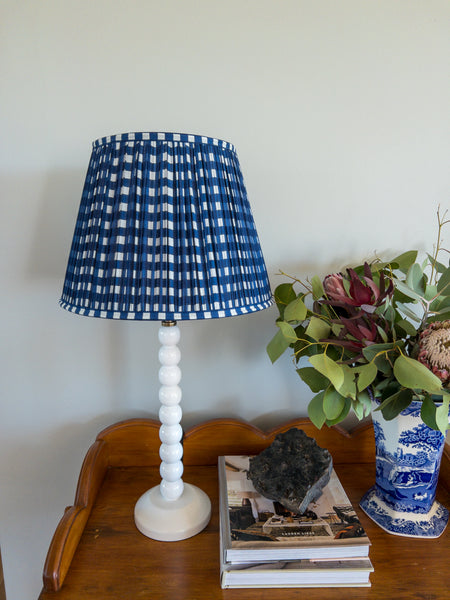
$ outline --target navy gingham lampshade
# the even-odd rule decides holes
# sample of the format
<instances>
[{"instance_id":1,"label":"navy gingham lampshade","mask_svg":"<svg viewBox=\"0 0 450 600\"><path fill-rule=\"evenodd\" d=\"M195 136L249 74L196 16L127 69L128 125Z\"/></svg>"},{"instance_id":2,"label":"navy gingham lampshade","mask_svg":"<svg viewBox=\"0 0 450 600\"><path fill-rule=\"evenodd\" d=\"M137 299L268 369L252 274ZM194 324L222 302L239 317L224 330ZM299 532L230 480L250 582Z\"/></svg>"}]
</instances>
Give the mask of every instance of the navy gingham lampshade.
<instances>
[{"instance_id":1,"label":"navy gingham lampshade","mask_svg":"<svg viewBox=\"0 0 450 600\"><path fill-rule=\"evenodd\" d=\"M63 292L60 303L63 308L82 315L115 319L160 320L205 319L239 315L263 309L273 304L265 265L234 145L227 142L203 136L169 133L129 133L102 138L94 142L69 258Z\"/></svg>"}]
</instances>

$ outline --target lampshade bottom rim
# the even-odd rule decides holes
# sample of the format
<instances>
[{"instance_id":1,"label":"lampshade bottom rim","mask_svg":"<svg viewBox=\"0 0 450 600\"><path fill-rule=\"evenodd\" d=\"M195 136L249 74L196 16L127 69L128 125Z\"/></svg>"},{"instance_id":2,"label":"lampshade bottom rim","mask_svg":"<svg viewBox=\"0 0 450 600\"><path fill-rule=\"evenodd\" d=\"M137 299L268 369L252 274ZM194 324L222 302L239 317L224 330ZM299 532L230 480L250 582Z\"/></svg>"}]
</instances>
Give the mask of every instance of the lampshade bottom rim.
<instances>
[{"instance_id":1,"label":"lampshade bottom rim","mask_svg":"<svg viewBox=\"0 0 450 600\"><path fill-rule=\"evenodd\" d=\"M201 320L229 317L244 315L249 314L263 310L272 306L273 302L272 298L265 299L260 302L238 307L197 311L163 312L151 311L147 312L131 311L119 311L95 309L81 307L61 299L59 303L61 307L70 312L83 316L120 320L137 320L160 321Z\"/></svg>"}]
</instances>

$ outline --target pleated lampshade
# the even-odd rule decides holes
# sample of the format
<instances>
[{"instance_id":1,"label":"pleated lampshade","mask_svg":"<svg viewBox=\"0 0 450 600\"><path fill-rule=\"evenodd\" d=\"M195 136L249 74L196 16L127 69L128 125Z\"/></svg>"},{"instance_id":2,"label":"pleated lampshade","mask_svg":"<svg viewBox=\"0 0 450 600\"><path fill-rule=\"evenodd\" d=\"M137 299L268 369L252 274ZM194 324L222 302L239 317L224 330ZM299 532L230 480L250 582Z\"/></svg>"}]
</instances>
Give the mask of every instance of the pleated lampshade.
<instances>
[{"instance_id":1,"label":"pleated lampshade","mask_svg":"<svg viewBox=\"0 0 450 600\"><path fill-rule=\"evenodd\" d=\"M272 303L267 273L236 152L232 144L217 139L195 135L168 133L129 133L102 138L94 142L69 258L63 292L60 303L63 308L82 315L114 319L165 320L202 319L239 315L264 309Z\"/></svg>"}]
</instances>

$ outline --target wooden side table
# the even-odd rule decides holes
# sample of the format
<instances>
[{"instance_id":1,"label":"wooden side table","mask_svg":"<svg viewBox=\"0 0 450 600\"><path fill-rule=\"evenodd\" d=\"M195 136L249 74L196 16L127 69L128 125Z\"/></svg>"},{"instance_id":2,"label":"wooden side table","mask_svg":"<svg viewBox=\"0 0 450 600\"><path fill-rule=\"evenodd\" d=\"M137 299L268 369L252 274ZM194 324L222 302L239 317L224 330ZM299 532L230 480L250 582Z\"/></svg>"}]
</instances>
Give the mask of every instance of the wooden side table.
<instances>
[{"instance_id":1,"label":"wooden side table","mask_svg":"<svg viewBox=\"0 0 450 600\"><path fill-rule=\"evenodd\" d=\"M438 600L449 597L448 572L449 529L437 540L415 540L386 534L358 508L358 501L375 480L373 427L367 424L351 435L336 427L319 431L306 419L293 421L266 433L242 421L218 419L193 427L184 436L184 480L200 487L210 496L213 508L211 520L206 529L195 537L178 542L159 542L147 538L137 531L133 518L134 504L143 492L159 482L159 422L151 420L135 419L113 425L100 433L86 455L80 474L74 505L67 508L54 534L44 568L44 587L38 600L136 600L140 599L201 600L229 599L238 600L290 600L306 593L309 600L366 599ZM270 444L277 434L293 426L299 427L331 452L336 470L371 540L370 556L375 569L371 576L372 588L254 589L221 590L219 580L219 534L217 456L229 454L255 454ZM450 507L450 454L447 446L442 463L437 498Z\"/></svg>"}]
</instances>

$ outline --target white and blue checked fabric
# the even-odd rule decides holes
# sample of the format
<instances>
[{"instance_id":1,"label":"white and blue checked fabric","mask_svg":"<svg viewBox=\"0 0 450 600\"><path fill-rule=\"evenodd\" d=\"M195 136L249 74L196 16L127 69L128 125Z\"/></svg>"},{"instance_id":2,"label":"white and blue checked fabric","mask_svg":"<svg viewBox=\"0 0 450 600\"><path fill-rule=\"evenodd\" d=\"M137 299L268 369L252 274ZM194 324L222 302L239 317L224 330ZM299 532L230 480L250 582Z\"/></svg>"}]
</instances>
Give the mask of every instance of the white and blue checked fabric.
<instances>
[{"instance_id":1,"label":"white and blue checked fabric","mask_svg":"<svg viewBox=\"0 0 450 600\"><path fill-rule=\"evenodd\" d=\"M204 319L239 315L267 308L273 303L265 265L234 146L227 142L202 136L170 133L129 133L102 138L94 142L77 220L60 304L63 308L82 315L115 319L156 320Z\"/></svg>"}]
</instances>

